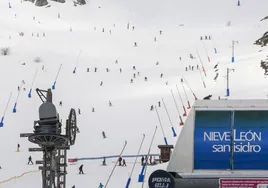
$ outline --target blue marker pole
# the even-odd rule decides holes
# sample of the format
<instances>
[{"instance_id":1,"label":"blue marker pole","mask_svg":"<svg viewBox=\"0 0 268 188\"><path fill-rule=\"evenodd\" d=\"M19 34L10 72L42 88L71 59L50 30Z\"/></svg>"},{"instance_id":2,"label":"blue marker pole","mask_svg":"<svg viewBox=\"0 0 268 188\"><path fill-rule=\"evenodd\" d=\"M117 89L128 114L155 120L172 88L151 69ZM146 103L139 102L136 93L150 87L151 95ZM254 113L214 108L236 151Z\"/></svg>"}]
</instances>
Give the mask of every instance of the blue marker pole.
<instances>
[{"instance_id":1,"label":"blue marker pole","mask_svg":"<svg viewBox=\"0 0 268 188\"><path fill-rule=\"evenodd\" d=\"M213 44L214 52L216 55L217 53L217 48L216 50L215 44L213 40L214 39L211 39Z\"/></svg>"},{"instance_id":2,"label":"blue marker pole","mask_svg":"<svg viewBox=\"0 0 268 188\"><path fill-rule=\"evenodd\" d=\"M172 123L169 113L166 106L163 98L162 97L162 101L167 115L169 120L170 124L173 134L174 137L178 136L177 135Z\"/></svg>"},{"instance_id":3,"label":"blue marker pole","mask_svg":"<svg viewBox=\"0 0 268 188\"><path fill-rule=\"evenodd\" d=\"M3 114L2 119L1 117L0 127L3 127L4 123L4 120L7 109L9 105L12 94L12 92L11 92L7 103Z\"/></svg>"},{"instance_id":4,"label":"blue marker pole","mask_svg":"<svg viewBox=\"0 0 268 188\"><path fill-rule=\"evenodd\" d=\"M81 53L81 49L79 52L79 54L77 58L76 66L74 67L73 74L77 73L76 72L76 69L78 65Z\"/></svg>"},{"instance_id":5,"label":"blue marker pole","mask_svg":"<svg viewBox=\"0 0 268 188\"><path fill-rule=\"evenodd\" d=\"M138 182L144 182L144 178L145 174L144 172L146 172L147 161L144 162L146 163L143 164L141 172L138 177ZM156 125L155 130L151 141L148 151L147 155L147 159L148 161L148 159L152 145L156 134L157 128L157 127Z\"/></svg>"},{"instance_id":6,"label":"blue marker pole","mask_svg":"<svg viewBox=\"0 0 268 188\"><path fill-rule=\"evenodd\" d=\"M55 88L55 87L57 80L59 74L62 66L62 65L61 63L58 71L54 82L52 86L53 91Z\"/></svg>"},{"instance_id":7,"label":"blue marker pole","mask_svg":"<svg viewBox=\"0 0 268 188\"><path fill-rule=\"evenodd\" d=\"M226 96L230 96L229 82L229 72L232 71L234 72L234 69L231 69L227 68L227 76L226 80L227 78L227 83Z\"/></svg>"},{"instance_id":8,"label":"blue marker pole","mask_svg":"<svg viewBox=\"0 0 268 188\"><path fill-rule=\"evenodd\" d=\"M22 89L22 85L21 83L20 90L18 92L17 96L13 109L13 113L16 113L17 111L17 106L18 100Z\"/></svg>"},{"instance_id":9,"label":"blue marker pole","mask_svg":"<svg viewBox=\"0 0 268 188\"><path fill-rule=\"evenodd\" d=\"M134 164L132 168L132 170L129 177L125 188L129 188L130 182L131 184L131 179L135 166L137 162L138 156L140 152L142 146L145 138L145 134L143 134L143 137L138 151Z\"/></svg>"},{"instance_id":10,"label":"blue marker pole","mask_svg":"<svg viewBox=\"0 0 268 188\"><path fill-rule=\"evenodd\" d=\"M33 87L38 71L38 67L35 72L35 73L32 84L30 90L28 94L28 97L31 98L32 87Z\"/></svg>"},{"instance_id":11,"label":"blue marker pole","mask_svg":"<svg viewBox=\"0 0 268 188\"><path fill-rule=\"evenodd\" d=\"M157 108L157 106L155 106L155 110L159 121L159 123L161 127L164 138L165 144L168 145L167 139L165 135L165 134L161 121Z\"/></svg>"},{"instance_id":12,"label":"blue marker pole","mask_svg":"<svg viewBox=\"0 0 268 188\"><path fill-rule=\"evenodd\" d=\"M235 44L236 42L238 45L238 41L234 41L233 39L232 44L232 57L231 61L234 62L235 62L235 56L234 52Z\"/></svg>"},{"instance_id":13,"label":"blue marker pole","mask_svg":"<svg viewBox=\"0 0 268 188\"><path fill-rule=\"evenodd\" d=\"M230 61L234 62L235 61L234 54L234 41L232 41L232 60Z\"/></svg>"}]
</instances>

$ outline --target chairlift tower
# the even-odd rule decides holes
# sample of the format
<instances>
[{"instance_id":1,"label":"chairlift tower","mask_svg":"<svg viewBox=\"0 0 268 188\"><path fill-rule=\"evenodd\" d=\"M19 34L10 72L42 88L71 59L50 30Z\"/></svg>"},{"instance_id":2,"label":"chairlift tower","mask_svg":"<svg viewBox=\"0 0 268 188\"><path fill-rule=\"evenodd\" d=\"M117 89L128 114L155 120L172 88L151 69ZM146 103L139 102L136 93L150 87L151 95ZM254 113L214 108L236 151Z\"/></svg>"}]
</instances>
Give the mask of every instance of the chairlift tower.
<instances>
[{"instance_id":1,"label":"chairlift tower","mask_svg":"<svg viewBox=\"0 0 268 188\"><path fill-rule=\"evenodd\" d=\"M43 103L39 108L39 120L34 121L34 132L32 133L21 134L21 137L28 137L29 141L40 146L40 148L29 148L29 151L43 151L43 161L37 161L36 164L43 164L43 166L38 168L42 170L42 188L66 188L67 160L67 150L69 150L71 145L75 145L76 134L77 128L76 113L74 109L71 109L68 119L66 121L66 130L64 135L62 132L62 123L58 114L55 106L52 102L52 94L51 89L45 90L36 89L36 91Z\"/></svg>"}]
</instances>

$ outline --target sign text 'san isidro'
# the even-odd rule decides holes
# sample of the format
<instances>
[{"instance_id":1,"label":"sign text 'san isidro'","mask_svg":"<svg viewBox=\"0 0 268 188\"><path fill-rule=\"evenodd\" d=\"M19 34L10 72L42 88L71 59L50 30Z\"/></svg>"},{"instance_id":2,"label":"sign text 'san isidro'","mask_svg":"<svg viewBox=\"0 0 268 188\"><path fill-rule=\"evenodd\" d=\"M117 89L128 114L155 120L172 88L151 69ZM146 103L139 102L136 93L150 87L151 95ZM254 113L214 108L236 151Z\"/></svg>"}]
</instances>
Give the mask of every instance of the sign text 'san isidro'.
<instances>
[{"instance_id":1,"label":"sign text 'san isidro'","mask_svg":"<svg viewBox=\"0 0 268 188\"><path fill-rule=\"evenodd\" d=\"M237 131L235 128L232 136L231 132L227 132L229 131L223 132L204 132L204 142L230 142L230 144L213 144L212 147L212 152L231 152L231 147L232 147L234 152L252 152L257 153L261 151L261 146L255 143L257 142L261 142L262 138L262 132L255 132L250 130L246 132L241 131ZM233 146L231 146L231 140L233 140L233 145ZM251 143L254 142L254 144ZM233 135L233 139L232 138Z\"/></svg>"}]
</instances>

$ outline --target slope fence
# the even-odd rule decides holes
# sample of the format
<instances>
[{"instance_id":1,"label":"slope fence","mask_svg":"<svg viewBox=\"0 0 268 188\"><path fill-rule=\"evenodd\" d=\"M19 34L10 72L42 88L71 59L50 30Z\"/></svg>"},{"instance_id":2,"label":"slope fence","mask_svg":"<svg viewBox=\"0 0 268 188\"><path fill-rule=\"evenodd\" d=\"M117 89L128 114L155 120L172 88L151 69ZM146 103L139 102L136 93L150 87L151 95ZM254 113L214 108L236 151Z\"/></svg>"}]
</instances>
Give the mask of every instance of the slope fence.
<instances>
[{"instance_id":1,"label":"slope fence","mask_svg":"<svg viewBox=\"0 0 268 188\"><path fill-rule=\"evenodd\" d=\"M118 155L113 155L111 156L107 156L97 157L81 158L76 158L77 161L82 160L99 160L104 158L105 157L106 159L113 158L117 158L120 156ZM129 158L140 157L148 155L146 154L141 154L139 155L122 155L122 158ZM149 156L155 157L159 157L159 154L150 154Z\"/></svg>"},{"instance_id":2,"label":"slope fence","mask_svg":"<svg viewBox=\"0 0 268 188\"><path fill-rule=\"evenodd\" d=\"M0 181L0 185L11 181L17 179L21 178L26 175L32 173L38 172L41 170L33 170L31 171L25 172L22 174L21 175L12 177L6 180Z\"/></svg>"}]
</instances>

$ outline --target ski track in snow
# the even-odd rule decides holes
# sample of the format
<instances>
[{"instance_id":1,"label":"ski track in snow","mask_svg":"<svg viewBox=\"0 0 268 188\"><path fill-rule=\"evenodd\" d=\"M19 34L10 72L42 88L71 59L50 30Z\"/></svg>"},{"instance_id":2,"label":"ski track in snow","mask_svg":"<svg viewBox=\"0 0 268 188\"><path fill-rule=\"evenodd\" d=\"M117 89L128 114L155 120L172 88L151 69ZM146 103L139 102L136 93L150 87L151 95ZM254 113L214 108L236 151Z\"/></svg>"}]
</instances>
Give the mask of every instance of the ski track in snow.
<instances>
[{"instance_id":1,"label":"ski track in snow","mask_svg":"<svg viewBox=\"0 0 268 188\"><path fill-rule=\"evenodd\" d=\"M0 113L4 111L10 92L12 96L4 121L4 127L0 128L1 147L0 164L0 182L33 170L37 170L37 165L26 165L28 156L32 155L34 161L42 159L41 153L28 153L28 147L38 147L24 138L19 138L20 132L33 132L33 121L38 119L38 111L41 101L35 92L35 88L47 89L51 87L61 63L62 68L57 80L56 88L53 92L53 100L63 121L67 118L71 108L81 109L81 115L78 115L78 125L81 132L77 136L76 144L68 152L68 158L98 157L119 154L126 140L128 144L123 154L128 155L136 154L143 134L147 135L140 153L147 153L155 126L159 124L155 111L150 111L150 105L156 105L163 97L169 111L173 125L177 133L180 134L179 117L169 89L174 93L182 115L183 111L176 88L177 83L181 92L184 91L179 81L183 75L199 99L211 94L213 99L224 98L226 93L226 68L234 68L235 72L230 73L230 99L268 98L267 80L259 62L267 57L267 49L252 44L267 30L267 21L259 22L266 15L267 0L244 0L239 8L234 0L217 1L213 0L196 1L192 0L172 0L168 2L157 0L142 1L106 0L93 1L89 0L85 6L74 7L72 1L61 4L50 1L51 8L38 8L31 3L12 0L10 10L7 1L0 3L0 48L10 47L10 56L0 56ZM107 167L101 166L102 160L80 161L75 165L68 165L67 187L97 187L101 181L104 185L117 159L107 159ZM1 184L0 188L41 187L41 172L34 172ZM108 187L117 188L125 186L135 158L126 158L127 167L117 167ZM163 106L158 108L164 131L169 144L175 144L177 139L173 137L170 124ZM203 78L207 87L204 88L199 72L196 68L197 61L189 57L190 53L197 57L196 48L201 57L208 76ZM164 144L163 134L159 127L150 153L160 153L157 145ZM18 94L17 88L24 79L26 91L22 91L18 99L17 113L11 113ZM139 162L133 173L131 187L141 187L137 181L141 168ZM240 41L235 46L236 63L231 63L231 46L232 40ZM210 35L213 40L204 40L211 62L209 62L200 36ZM166 164L148 167L146 180L151 172L157 169L166 169ZM38 73L33 87L32 98L27 97L37 67ZM77 175L79 164L84 164L85 175ZM192 105L195 100L187 86L186 91ZM218 80L214 81L216 74L214 67L218 63ZM185 71L185 66L195 66L194 71ZM17 142L21 144L21 152L16 152ZM107 139L102 139L101 131L106 133ZM33 62L38 56L42 61L38 63ZM186 105L186 96L182 93L183 100ZM77 64L76 74L71 73ZM219 53L214 53L214 44ZM225 26L229 20L232 26ZM63 107L57 106L63 100ZM25 36L18 36L21 31ZM109 101L114 105L109 108ZM126 29L130 22L130 30ZM93 71L97 66L97 74ZM111 72L105 72L107 67ZM137 78L132 78L135 72ZM138 46L134 48L134 41ZM148 81L143 81L146 76ZM95 107L95 112L90 111ZM27 65L21 65L24 61ZM159 77L163 72L163 78ZM99 85L103 80L103 86ZM121 67L122 73L118 72ZM162 30L162 35L158 34Z\"/></svg>"}]
</instances>

